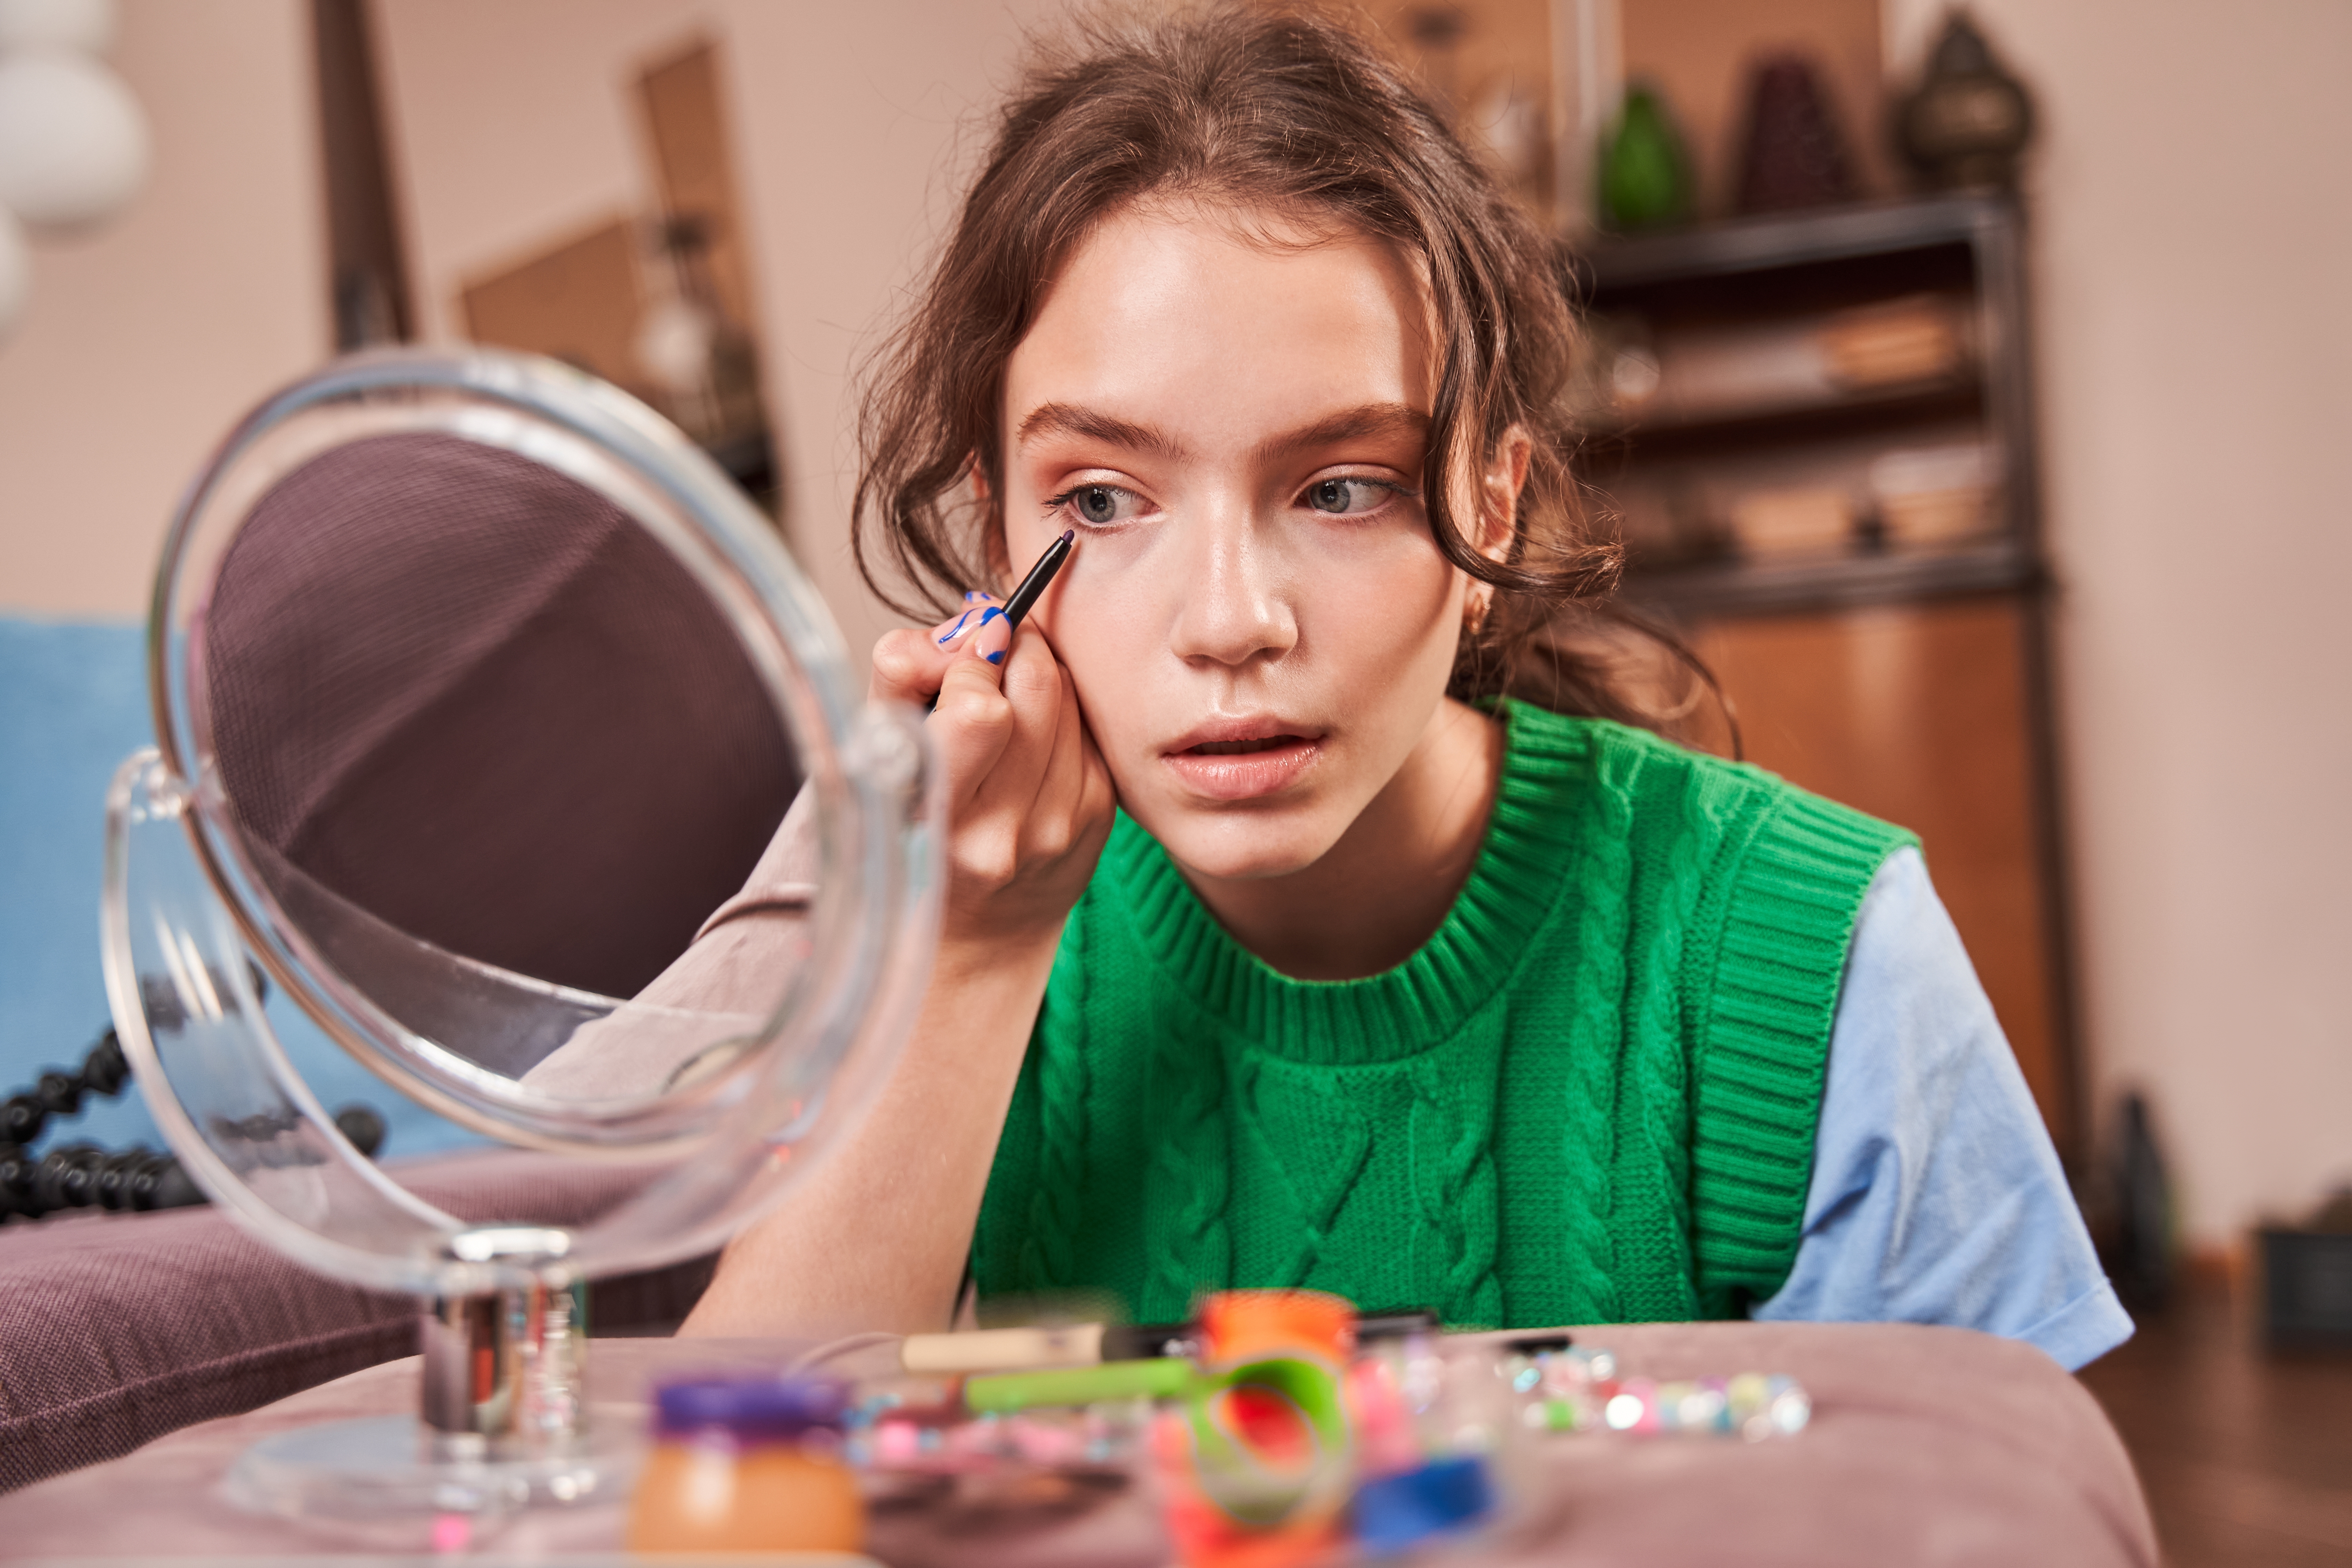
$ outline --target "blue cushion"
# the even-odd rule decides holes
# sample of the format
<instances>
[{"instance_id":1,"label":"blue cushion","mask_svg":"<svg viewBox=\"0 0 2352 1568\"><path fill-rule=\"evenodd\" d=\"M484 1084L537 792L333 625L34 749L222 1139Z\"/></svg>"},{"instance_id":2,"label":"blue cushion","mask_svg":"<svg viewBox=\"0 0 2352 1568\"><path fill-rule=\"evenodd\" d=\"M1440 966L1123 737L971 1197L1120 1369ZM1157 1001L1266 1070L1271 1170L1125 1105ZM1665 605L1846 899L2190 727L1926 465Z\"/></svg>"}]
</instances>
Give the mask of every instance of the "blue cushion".
<instances>
[{"instance_id":1,"label":"blue cushion","mask_svg":"<svg viewBox=\"0 0 2352 1568\"><path fill-rule=\"evenodd\" d=\"M0 1098L26 1087L47 1068L75 1068L110 1023L102 981L98 919L106 787L123 757L153 739L145 674L143 627L130 624L58 622L0 615ZM480 1144L486 1141L399 1097L341 1050L275 992L267 1011L293 1059L327 1106L364 1100L384 1117L389 1131L382 1155L406 1156ZM161 1148L155 1124L137 1093L89 1100L79 1117L52 1121L42 1142L89 1141L113 1150L136 1142Z\"/></svg>"}]
</instances>

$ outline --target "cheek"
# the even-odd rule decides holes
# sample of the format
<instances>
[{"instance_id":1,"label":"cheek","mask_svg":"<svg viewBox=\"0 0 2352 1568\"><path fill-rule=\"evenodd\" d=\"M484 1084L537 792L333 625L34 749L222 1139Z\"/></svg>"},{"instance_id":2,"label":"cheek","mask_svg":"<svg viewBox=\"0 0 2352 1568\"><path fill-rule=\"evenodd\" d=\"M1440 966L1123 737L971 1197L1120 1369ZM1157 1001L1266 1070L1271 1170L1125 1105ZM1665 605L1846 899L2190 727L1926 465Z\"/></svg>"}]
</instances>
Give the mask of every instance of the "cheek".
<instances>
[{"instance_id":1,"label":"cheek","mask_svg":"<svg viewBox=\"0 0 2352 1568\"><path fill-rule=\"evenodd\" d=\"M1450 662L1459 633L1461 576L1424 536L1408 535L1379 541L1372 548L1323 552L1301 573L1301 624L1309 639L1355 680L1380 683L1394 680L1403 668L1439 656Z\"/></svg>"},{"instance_id":2,"label":"cheek","mask_svg":"<svg viewBox=\"0 0 2352 1568\"><path fill-rule=\"evenodd\" d=\"M1121 692L1133 696L1166 657L1165 616L1136 592L1134 575L1103 570L1108 564L1097 550L1082 582L1076 558L1062 574L1036 616L1051 637L1055 653L1075 687L1090 729L1107 752L1137 714L1138 702L1118 700Z\"/></svg>"}]
</instances>

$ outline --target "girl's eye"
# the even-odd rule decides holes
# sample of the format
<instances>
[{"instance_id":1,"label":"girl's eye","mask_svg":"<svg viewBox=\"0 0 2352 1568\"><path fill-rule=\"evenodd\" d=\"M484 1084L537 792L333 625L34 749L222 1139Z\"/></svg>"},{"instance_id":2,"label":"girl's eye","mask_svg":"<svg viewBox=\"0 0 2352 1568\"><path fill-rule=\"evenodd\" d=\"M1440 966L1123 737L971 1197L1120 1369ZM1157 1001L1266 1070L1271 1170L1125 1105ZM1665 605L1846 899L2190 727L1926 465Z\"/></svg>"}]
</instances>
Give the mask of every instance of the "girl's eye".
<instances>
[{"instance_id":1,"label":"girl's eye","mask_svg":"<svg viewBox=\"0 0 2352 1568\"><path fill-rule=\"evenodd\" d=\"M1334 515L1360 514L1376 510L1396 493L1393 487L1371 479L1345 478L1333 478L1318 480L1309 486L1305 497L1307 505L1314 510Z\"/></svg>"},{"instance_id":2,"label":"girl's eye","mask_svg":"<svg viewBox=\"0 0 2352 1568\"><path fill-rule=\"evenodd\" d=\"M1049 510L1059 510L1067 508L1080 521L1092 526L1105 526L1131 520L1142 513L1139 497L1122 488L1103 484L1081 485L1049 500Z\"/></svg>"}]
</instances>

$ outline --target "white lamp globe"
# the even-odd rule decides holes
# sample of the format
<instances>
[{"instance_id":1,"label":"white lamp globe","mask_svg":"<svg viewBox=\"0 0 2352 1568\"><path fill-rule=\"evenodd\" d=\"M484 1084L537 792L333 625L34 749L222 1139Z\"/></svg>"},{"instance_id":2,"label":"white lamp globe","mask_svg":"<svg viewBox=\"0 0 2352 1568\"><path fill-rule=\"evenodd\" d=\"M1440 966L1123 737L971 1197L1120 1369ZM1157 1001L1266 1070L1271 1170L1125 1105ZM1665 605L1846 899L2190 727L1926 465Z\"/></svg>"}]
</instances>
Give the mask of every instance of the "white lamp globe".
<instances>
[{"instance_id":1,"label":"white lamp globe","mask_svg":"<svg viewBox=\"0 0 2352 1568\"><path fill-rule=\"evenodd\" d=\"M23 228L7 210L0 207L0 342L5 342L23 309L31 287L31 258Z\"/></svg>"},{"instance_id":2,"label":"white lamp globe","mask_svg":"<svg viewBox=\"0 0 2352 1568\"><path fill-rule=\"evenodd\" d=\"M114 214L138 192L149 169L150 142L145 119L135 99L117 76L88 55L43 46L0 54L0 204L34 226L74 227L96 223Z\"/></svg>"},{"instance_id":3,"label":"white lamp globe","mask_svg":"<svg viewBox=\"0 0 2352 1568\"><path fill-rule=\"evenodd\" d=\"M112 46L117 18L114 0L0 0L0 52L24 47L50 47L102 55Z\"/></svg>"}]
</instances>

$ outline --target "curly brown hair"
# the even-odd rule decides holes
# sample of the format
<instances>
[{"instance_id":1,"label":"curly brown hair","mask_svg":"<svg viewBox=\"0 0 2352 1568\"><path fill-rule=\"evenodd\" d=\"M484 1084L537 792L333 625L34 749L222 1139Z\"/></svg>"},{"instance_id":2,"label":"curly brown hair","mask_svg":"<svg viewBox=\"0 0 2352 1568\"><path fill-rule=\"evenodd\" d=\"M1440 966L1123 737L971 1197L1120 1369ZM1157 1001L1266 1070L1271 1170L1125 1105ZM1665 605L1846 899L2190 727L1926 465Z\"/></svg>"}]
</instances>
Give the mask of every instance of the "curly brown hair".
<instances>
[{"instance_id":1,"label":"curly brown hair","mask_svg":"<svg viewBox=\"0 0 2352 1568\"><path fill-rule=\"evenodd\" d=\"M1423 499L1436 545L1450 563L1494 589L1490 610L1465 626L1449 692L1466 700L1509 692L1554 709L1658 726L1661 719L1624 677L1623 643L1587 636L1613 608L1622 551L1595 525L1570 466L1575 437L1564 394L1580 340L1562 251L1498 184L1376 43L1324 11L1229 4L1151 20L1095 16L1038 51L1004 110L987 158L917 304L868 367L858 432L862 465L854 500L854 547L861 574L885 601L908 616L948 610L966 586L999 576L1003 373L1058 268L1104 220L1142 200L1181 200L1341 226L1395 244L1424 272L1442 357L1431 415ZM1509 542L1497 560L1480 551L1455 517L1455 485L1485 466L1515 426L1533 440ZM914 597L909 603L877 580L877 551Z\"/></svg>"}]
</instances>

